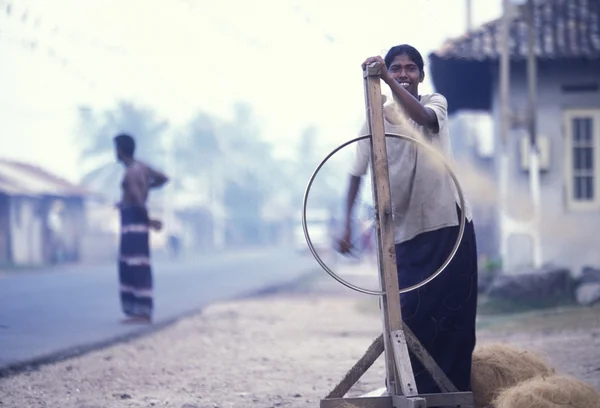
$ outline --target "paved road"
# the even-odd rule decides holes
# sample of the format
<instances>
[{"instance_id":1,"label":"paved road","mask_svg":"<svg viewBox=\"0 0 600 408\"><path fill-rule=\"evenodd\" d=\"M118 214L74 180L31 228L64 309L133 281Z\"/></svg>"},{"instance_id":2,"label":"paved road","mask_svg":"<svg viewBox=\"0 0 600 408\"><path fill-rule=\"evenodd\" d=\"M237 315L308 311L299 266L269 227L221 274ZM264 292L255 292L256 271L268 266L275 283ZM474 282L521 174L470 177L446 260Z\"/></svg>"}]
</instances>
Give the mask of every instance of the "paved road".
<instances>
[{"instance_id":1,"label":"paved road","mask_svg":"<svg viewBox=\"0 0 600 408\"><path fill-rule=\"evenodd\" d=\"M4 273L0 278L0 370L61 353L67 353L149 329L138 326L120 325L121 314L117 290L118 286L116 268L111 264L88 266L68 266L45 271ZM188 256L176 263L165 260L157 260L154 265L155 287L155 326L205 306L212 302L239 296L276 284L288 282L319 267L312 256L299 256L291 249L256 250L208 255Z\"/></svg>"}]
</instances>

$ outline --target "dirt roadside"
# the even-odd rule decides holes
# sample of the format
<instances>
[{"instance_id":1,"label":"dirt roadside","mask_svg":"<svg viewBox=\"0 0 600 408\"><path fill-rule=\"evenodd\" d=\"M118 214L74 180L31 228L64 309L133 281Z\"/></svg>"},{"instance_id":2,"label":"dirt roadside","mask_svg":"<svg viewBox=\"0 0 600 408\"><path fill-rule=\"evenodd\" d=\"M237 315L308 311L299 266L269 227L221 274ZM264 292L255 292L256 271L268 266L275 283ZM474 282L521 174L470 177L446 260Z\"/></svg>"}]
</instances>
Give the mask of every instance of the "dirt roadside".
<instances>
[{"instance_id":1,"label":"dirt roadside","mask_svg":"<svg viewBox=\"0 0 600 408\"><path fill-rule=\"evenodd\" d=\"M166 329L148 336L0 380L0 407L58 407L71 408L140 407L213 408L242 407L273 407L314 408L364 352L381 330L381 324L374 298L352 292L322 273L281 292L212 305L198 315L184 319ZM482 317L478 343L501 341L539 352L551 361L560 372L574 375L600 389L600 307L588 308L569 308L510 316ZM381 357L348 395L359 395L383 386L384 367Z\"/></svg>"}]
</instances>

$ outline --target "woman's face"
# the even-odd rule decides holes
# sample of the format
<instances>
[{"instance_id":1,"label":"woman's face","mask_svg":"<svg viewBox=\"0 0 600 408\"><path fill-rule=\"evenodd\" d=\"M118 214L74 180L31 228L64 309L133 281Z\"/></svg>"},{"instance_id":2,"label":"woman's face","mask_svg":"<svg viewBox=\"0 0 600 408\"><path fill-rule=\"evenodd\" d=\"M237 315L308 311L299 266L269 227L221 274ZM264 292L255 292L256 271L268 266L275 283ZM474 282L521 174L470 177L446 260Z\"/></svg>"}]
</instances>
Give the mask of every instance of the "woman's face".
<instances>
[{"instance_id":1,"label":"woman's face","mask_svg":"<svg viewBox=\"0 0 600 408\"><path fill-rule=\"evenodd\" d=\"M423 74L415 62L406 54L402 54L395 57L388 69L390 76L413 95L418 97L418 85L423 79Z\"/></svg>"}]
</instances>

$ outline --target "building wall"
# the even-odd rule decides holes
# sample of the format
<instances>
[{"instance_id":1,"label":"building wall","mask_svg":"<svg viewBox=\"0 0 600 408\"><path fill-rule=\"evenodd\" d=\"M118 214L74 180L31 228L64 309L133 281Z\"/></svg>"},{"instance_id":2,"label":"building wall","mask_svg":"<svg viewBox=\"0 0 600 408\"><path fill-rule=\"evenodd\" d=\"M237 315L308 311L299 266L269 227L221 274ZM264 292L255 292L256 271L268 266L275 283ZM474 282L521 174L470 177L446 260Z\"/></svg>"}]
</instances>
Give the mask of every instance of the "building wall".
<instances>
[{"instance_id":1,"label":"building wall","mask_svg":"<svg viewBox=\"0 0 600 408\"><path fill-rule=\"evenodd\" d=\"M84 203L82 198L70 198L65 200L66 204L65 226L66 232L65 236L66 254L66 261L73 262L81 261L81 244L82 238L85 234L86 230L86 226L84 208Z\"/></svg>"},{"instance_id":2,"label":"building wall","mask_svg":"<svg viewBox=\"0 0 600 408\"><path fill-rule=\"evenodd\" d=\"M0 264L8 264L11 262L10 243L10 197L4 194L0 193Z\"/></svg>"},{"instance_id":3,"label":"building wall","mask_svg":"<svg viewBox=\"0 0 600 408\"><path fill-rule=\"evenodd\" d=\"M569 209L565 192L566 155L565 132L563 125L563 113L567 109L595 108L600 110L600 92L578 92L566 93L561 90L562 85L579 85L591 83L600 83L600 61L580 62L540 63L538 73L538 106L537 117L538 135L548 137L550 156L548 171L541 174L541 209L542 222L541 235L543 262L551 262L570 267L576 273L584 265L600 266L600 253L597 249L598 238L596 234L600 229L600 209L577 211ZM508 141L509 171L509 213L520 219L526 219L531 213L531 204L528 173L520 169L520 137L527 134L525 130L512 130ZM525 63L514 63L511 68L510 104L515 112L526 112L528 100ZM521 239L514 240L508 247L512 266L531 262L528 239ZM500 129L498 74L497 69L494 75L493 114L495 118L495 131L498 137ZM499 137L496 138L496 173L499 169Z\"/></svg>"},{"instance_id":4,"label":"building wall","mask_svg":"<svg viewBox=\"0 0 600 408\"><path fill-rule=\"evenodd\" d=\"M40 265L44 263L43 243L43 222L39 215L39 204L38 200L27 198L17 198L13 197L10 201L10 220L12 260L13 264L18 265Z\"/></svg>"}]
</instances>

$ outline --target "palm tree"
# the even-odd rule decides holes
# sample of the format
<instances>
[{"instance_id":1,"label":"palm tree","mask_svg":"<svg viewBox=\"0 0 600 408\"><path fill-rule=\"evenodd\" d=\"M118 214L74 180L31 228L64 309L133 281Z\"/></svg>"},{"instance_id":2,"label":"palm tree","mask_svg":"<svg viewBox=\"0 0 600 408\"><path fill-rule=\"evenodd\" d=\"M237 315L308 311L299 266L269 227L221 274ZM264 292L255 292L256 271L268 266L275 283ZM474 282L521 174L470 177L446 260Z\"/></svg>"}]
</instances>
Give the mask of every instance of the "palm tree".
<instances>
[{"instance_id":1,"label":"palm tree","mask_svg":"<svg viewBox=\"0 0 600 408\"><path fill-rule=\"evenodd\" d=\"M81 182L92 189L104 192L109 199L116 199L119 194L119 179L122 173L122 169L115 159L113 138L116 134L124 132L132 135L137 140L136 156L141 160L160 167L164 159L164 152L163 139L169 126L167 121L157 118L157 114L149 108L141 107L126 101L122 101L113 109L100 112L96 112L90 108L83 106L79 108L79 129L76 142L81 146L80 162L85 170Z\"/></svg>"}]
</instances>

